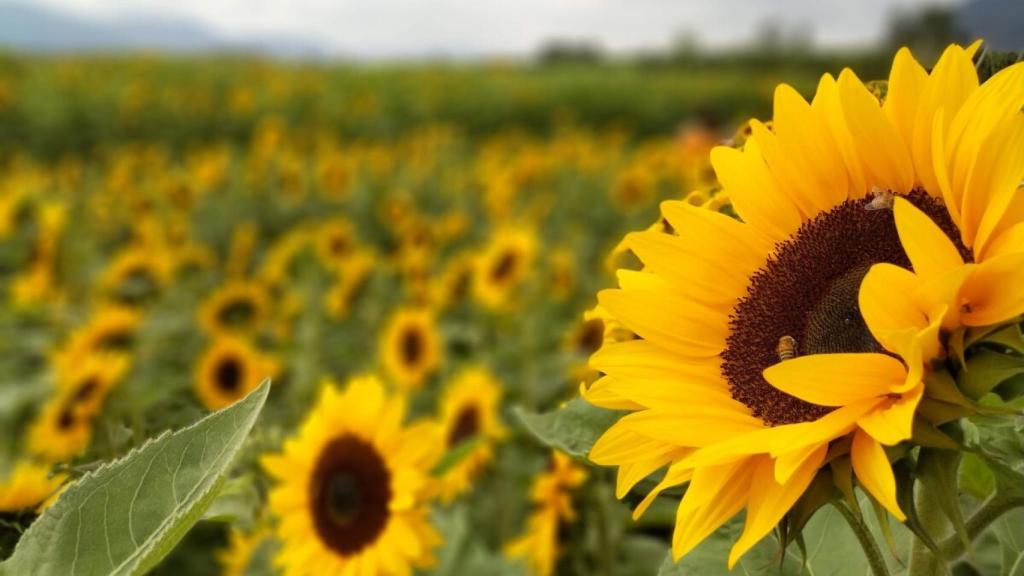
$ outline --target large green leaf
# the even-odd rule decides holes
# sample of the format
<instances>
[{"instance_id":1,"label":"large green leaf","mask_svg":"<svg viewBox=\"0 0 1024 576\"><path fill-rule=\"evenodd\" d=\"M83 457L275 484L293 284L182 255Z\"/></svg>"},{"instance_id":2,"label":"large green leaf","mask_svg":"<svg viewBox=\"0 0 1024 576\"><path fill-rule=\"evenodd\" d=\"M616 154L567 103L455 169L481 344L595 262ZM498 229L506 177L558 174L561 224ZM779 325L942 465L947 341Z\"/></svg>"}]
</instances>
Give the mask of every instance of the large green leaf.
<instances>
[{"instance_id":1,"label":"large green leaf","mask_svg":"<svg viewBox=\"0 0 1024 576\"><path fill-rule=\"evenodd\" d=\"M100 574L123 575L143 573L152 568L177 544L213 501L234 457L242 446L265 402L270 385L266 382L245 399L186 428L148 442L121 459L105 465L76 482L24 534L11 557L0 569L3 575L64 576Z\"/></svg>"},{"instance_id":2,"label":"large green leaf","mask_svg":"<svg viewBox=\"0 0 1024 576\"><path fill-rule=\"evenodd\" d=\"M517 409L516 413L527 429L545 444L577 457L585 457L599 436L621 417L622 413L596 407L580 398L575 398L557 410L539 414Z\"/></svg>"}]
</instances>

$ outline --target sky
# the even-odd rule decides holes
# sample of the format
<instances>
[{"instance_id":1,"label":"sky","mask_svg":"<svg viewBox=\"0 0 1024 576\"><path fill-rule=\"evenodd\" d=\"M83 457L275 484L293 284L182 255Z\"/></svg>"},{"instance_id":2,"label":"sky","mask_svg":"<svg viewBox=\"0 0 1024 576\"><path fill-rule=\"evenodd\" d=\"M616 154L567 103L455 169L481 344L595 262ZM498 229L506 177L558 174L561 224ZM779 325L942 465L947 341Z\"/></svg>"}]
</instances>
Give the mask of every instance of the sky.
<instances>
[{"instance_id":1,"label":"sky","mask_svg":"<svg viewBox=\"0 0 1024 576\"><path fill-rule=\"evenodd\" d=\"M767 20L787 29L809 30L816 46L863 46L881 37L891 12L933 4L958 4L963 0L172 0L30 0L34 3L77 15L106 20L132 16L171 17L195 21L232 40L244 41L247 36L272 35L295 37L318 46L326 53L367 57L401 57L431 55L520 55L532 53L548 38L595 40L612 51L630 51L666 47L683 32L697 39L703 47L731 47L749 41Z\"/></svg>"}]
</instances>

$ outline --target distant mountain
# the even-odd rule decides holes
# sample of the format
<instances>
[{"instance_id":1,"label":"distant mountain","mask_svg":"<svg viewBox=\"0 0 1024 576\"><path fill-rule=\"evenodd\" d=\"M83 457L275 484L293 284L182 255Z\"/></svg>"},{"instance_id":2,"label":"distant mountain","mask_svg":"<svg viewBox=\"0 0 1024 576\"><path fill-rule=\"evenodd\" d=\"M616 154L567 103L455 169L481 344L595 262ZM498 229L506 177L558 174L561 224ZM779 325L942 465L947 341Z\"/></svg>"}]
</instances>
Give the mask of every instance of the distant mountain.
<instances>
[{"instance_id":1,"label":"distant mountain","mask_svg":"<svg viewBox=\"0 0 1024 576\"><path fill-rule=\"evenodd\" d=\"M273 56L291 58L316 58L324 56L324 48L314 43L300 38L288 36L273 36L248 38L241 42L223 38L199 22L178 17L131 16L117 19L106 20L87 18L38 6L16 3L0 3L0 46L25 52L62 53L105 52L137 50L178 53L211 52L253 52Z\"/></svg>"},{"instance_id":2,"label":"distant mountain","mask_svg":"<svg viewBox=\"0 0 1024 576\"><path fill-rule=\"evenodd\" d=\"M1024 8L1019 0L972 0L958 9L957 16L960 23L972 38L984 38L989 48L999 51L1024 51Z\"/></svg>"}]
</instances>

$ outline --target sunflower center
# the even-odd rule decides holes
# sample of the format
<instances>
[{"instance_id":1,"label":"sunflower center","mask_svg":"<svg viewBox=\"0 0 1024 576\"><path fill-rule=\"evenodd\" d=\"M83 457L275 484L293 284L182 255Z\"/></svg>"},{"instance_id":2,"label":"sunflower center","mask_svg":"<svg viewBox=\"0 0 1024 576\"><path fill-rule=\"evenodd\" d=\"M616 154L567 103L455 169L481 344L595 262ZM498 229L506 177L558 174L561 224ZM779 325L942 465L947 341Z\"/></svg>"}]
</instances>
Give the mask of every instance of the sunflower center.
<instances>
[{"instance_id":1,"label":"sunflower center","mask_svg":"<svg viewBox=\"0 0 1024 576\"><path fill-rule=\"evenodd\" d=\"M873 264L890 263L909 269L913 268L900 242L891 208L875 209L870 199L846 201L808 221L789 239L778 244L764 266L752 275L746 295L739 300L730 318L730 332L722 358L722 373L729 383L732 396L749 407L755 415L771 426L816 420L832 409L803 401L774 388L761 376L765 369L781 361L807 354L883 352L881 345L874 339L860 312L858 297L861 282ZM915 190L906 198L931 218L956 245L965 261L972 261L971 252L960 242L958 230L941 201L920 190Z\"/></svg>"},{"instance_id":2,"label":"sunflower center","mask_svg":"<svg viewBox=\"0 0 1024 576\"><path fill-rule=\"evenodd\" d=\"M310 506L316 532L325 545L343 555L353 555L374 542L385 529L389 516L389 504L391 500L390 473L382 457L372 445L357 437L349 435L335 439L324 447L318 459L310 484Z\"/></svg>"},{"instance_id":3,"label":"sunflower center","mask_svg":"<svg viewBox=\"0 0 1024 576\"><path fill-rule=\"evenodd\" d=\"M74 402L84 402L89 400L99 388L99 382L94 376L81 383L74 394Z\"/></svg>"},{"instance_id":4,"label":"sunflower center","mask_svg":"<svg viewBox=\"0 0 1024 576\"><path fill-rule=\"evenodd\" d=\"M448 446L453 447L474 436L478 433L480 426L480 418L478 410L475 406L467 406L461 410L450 432L448 440Z\"/></svg>"},{"instance_id":5,"label":"sunflower center","mask_svg":"<svg viewBox=\"0 0 1024 576\"><path fill-rule=\"evenodd\" d=\"M418 330L414 329L407 329L402 335L400 344L402 356L407 365L413 365L417 364L423 353L424 344L422 336Z\"/></svg>"},{"instance_id":6,"label":"sunflower center","mask_svg":"<svg viewBox=\"0 0 1024 576\"><path fill-rule=\"evenodd\" d=\"M493 281L500 283L512 275L518 264L518 258L514 251L505 251L494 265L491 271L491 277Z\"/></svg>"},{"instance_id":7,"label":"sunflower center","mask_svg":"<svg viewBox=\"0 0 1024 576\"><path fill-rule=\"evenodd\" d=\"M220 362L216 369L215 379L218 386L222 391L232 393L237 391L241 387L243 368L241 363L237 358L229 357Z\"/></svg>"},{"instance_id":8,"label":"sunflower center","mask_svg":"<svg viewBox=\"0 0 1024 576\"><path fill-rule=\"evenodd\" d=\"M220 311L218 315L219 319L224 326L237 326L246 324L252 319L256 311L256 307L253 302L248 299L237 299L226 304Z\"/></svg>"}]
</instances>

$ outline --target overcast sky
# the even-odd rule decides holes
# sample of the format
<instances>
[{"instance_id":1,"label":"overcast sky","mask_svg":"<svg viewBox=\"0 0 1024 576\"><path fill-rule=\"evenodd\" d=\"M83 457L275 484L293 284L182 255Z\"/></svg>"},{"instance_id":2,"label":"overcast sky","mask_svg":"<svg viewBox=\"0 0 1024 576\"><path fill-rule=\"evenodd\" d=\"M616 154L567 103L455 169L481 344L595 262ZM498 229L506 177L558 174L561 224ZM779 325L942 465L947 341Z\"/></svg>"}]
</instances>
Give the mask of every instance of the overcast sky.
<instances>
[{"instance_id":1,"label":"overcast sky","mask_svg":"<svg viewBox=\"0 0 1024 576\"><path fill-rule=\"evenodd\" d=\"M893 10L916 8L926 4L957 4L960 0L295 0L29 0L33 2L91 18L110 19L125 15L174 16L196 21L231 39L243 40L249 35L284 34L317 44L329 53L371 57L380 56L528 54L544 41L553 37L594 39L611 50L627 50L664 47L683 31L695 35L703 46L717 47L734 45L748 40L765 20L771 20L786 28L810 29L813 41L820 46L864 45L880 37Z\"/></svg>"}]
</instances>

